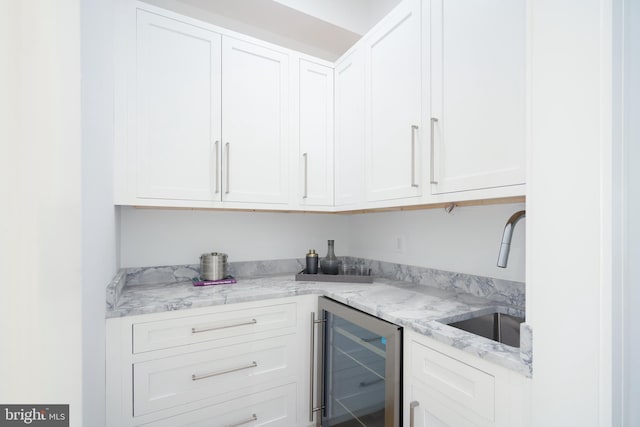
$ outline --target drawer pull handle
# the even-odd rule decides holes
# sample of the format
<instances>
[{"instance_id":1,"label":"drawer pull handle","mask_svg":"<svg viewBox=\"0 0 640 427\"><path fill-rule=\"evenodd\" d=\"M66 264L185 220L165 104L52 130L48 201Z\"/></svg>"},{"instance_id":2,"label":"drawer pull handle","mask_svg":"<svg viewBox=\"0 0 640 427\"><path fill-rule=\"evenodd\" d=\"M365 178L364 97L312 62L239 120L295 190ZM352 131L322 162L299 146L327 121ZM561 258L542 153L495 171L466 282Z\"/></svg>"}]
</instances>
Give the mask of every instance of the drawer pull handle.
<instances>
[{"instance_id":1,"label":"drawer pull handle","mask_svg":"<svg viewBox=\"0 0 640 427\"><path fill-rule=\"evenodd\" d=\"M256 319L252 319L249 321L235 324L213 327L211 327L202 329L192 328L191 333L192 331L192 334L204 332L224 329L254 324L258 323Z\"/></svg>"},{"instance_id":2,"label":"drawer pull handle","mask_svg":"<svg viewBox=\"0 0 640 427\"><path fill-rule=\"evenodd\" d=\"M200 375L192 374L192 381L195 381L204 379L225 374L253 368L257 367L257 364L254 360L251 364L244 366L214 372Z\"/></svg>"},{"instance_id":3,"label":"drawer pull handle","mask_svg":"<svg viewBox=\"0 0 640 427\"><path fill-rule=\"evenodd\" d=\"M234 424L230 424L225 426L226 427L236 427L241 426L248 423L255 421L259 420L258 419L257 415L254 413L251 418L248 419Z\"/></svg>"}]
</instances>

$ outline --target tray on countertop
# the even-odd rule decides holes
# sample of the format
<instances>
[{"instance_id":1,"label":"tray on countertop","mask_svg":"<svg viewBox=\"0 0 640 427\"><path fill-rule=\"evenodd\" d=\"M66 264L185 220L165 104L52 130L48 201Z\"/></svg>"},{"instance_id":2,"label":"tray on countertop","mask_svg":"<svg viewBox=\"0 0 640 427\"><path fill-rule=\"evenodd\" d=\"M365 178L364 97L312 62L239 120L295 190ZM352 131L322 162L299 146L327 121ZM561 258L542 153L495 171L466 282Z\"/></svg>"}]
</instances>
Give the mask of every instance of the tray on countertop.
<instances>
[{"instance_id":1,"label":"tray on countertop","mask_svg":"<svg viewBox=\"0 0 640 427\"><path fill-rule=\"evenodd\" d=\"M369 275L339 275L321 274L323 273L315 274L306 274L306 269L301 271L295 275L295 281L307 281L330 282L360 283L373 283L373 276L369 274Z\"/></svg>"}]
</instances>

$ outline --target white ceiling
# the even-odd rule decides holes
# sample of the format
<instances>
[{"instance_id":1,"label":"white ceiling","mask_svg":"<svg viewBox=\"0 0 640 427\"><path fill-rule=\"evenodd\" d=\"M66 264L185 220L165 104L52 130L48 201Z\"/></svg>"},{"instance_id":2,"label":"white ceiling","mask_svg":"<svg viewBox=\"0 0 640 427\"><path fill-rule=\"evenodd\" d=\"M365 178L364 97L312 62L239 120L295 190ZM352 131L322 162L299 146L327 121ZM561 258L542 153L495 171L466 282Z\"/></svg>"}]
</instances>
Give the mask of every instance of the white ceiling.
<instances>
[{"instance_id":1,"label":"white ceiling","mask_svg":"<svg viewBox=\"0 0 640 427\"><path fill-rule=\"evenodd\" d=\"M147 2L217 25L325 59L333 61L347 50L370 28L392 9L401 0L146 0Z\"/></svg>"}]
</instances>

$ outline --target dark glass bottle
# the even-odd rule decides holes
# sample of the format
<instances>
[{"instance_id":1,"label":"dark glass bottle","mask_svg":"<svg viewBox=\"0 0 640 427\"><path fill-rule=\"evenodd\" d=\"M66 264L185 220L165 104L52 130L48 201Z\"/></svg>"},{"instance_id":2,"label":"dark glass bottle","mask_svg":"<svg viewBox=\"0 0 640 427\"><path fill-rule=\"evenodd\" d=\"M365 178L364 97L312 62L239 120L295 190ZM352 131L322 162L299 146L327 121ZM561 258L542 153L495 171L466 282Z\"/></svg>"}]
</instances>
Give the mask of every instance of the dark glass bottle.
<instances>
[{"instance_id":1,"label":"dark glass bottle","mask_svg":"<svg viewBox=\"0 0 640 427\"><path fill-rule=\"evenodd\" d=\"M337 275L338 273L340 261L337 258L334 251L334 240L328 240L328 249L327 256L320 261L320 267L323 274Z\"/></svg>"}]
</instances>

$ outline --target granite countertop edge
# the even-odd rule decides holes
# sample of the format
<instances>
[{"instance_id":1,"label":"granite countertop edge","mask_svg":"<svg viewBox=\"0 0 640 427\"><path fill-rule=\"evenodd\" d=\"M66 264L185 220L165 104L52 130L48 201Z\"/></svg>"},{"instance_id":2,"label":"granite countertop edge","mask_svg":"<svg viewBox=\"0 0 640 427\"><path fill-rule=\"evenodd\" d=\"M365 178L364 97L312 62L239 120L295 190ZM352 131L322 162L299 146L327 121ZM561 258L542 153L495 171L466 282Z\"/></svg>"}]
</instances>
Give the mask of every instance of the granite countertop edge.
<instances>
[{"instance_id":1,"label":"granite countertop edge","mask_svg":"<svg viewBox=\"0 0 640 427\"><path fill-rule=\"evenodd\" d=\"M531 343L521 341L521 349L512 347L448 326L448 322L463 320L477 315L496 311L519 316L525 315L521 309L467 294L456 293L395 280L375 278L372 284L312 282L299 282L291 275L268 276L239 279L237 284L200 287L194 287L190 281L141 285L127 285L124 275L119 272L107 289L106 319L189 309L307 295L325 296L359 310L416 332L528 377L532 377ZM531 333L523 333L524 340L531 340Z\"/></svg>"}]
</instances>

